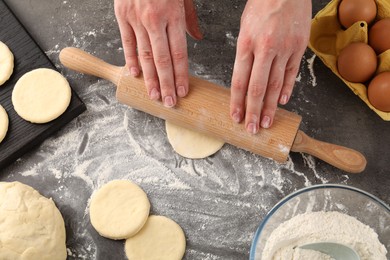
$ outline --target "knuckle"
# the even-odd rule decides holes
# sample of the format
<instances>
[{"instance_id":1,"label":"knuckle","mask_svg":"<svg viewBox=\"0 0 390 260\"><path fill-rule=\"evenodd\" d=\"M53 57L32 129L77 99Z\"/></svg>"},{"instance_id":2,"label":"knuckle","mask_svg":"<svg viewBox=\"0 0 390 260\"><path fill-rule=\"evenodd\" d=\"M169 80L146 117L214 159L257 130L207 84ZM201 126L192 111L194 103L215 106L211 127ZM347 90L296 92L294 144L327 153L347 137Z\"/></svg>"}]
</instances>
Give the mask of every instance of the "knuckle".
<instances>
[{"instance_id":1,"label":"knuckle","mask_svg":"<svg viewBox=\"0 0 390 260\"><path fill-rule=\"evenodd\" d=\"M259 42L259 46L260 46L263 52L266 56L273 55L277 52L276 51L274 51L280 47L278 43L276 42L274 38L269 35L265 35Z\"/></svg>"},{"instance_id":2,"label":"knuckle","mask_svg":"<svg viewBox=\"0 0 390 260\"><path fill-rule=\"evenodd\" d=\"M301 47L306 47L307 43L309 39L309 36L303 35L301 35L295 38L295 42L296 46Z\"/></svg>"},{"instance_id":3,"label":"knuckle","mask_svg":"<svg viewBox=\"0 0 390 260\"><path fill-rule=\"evenodd\" d=\"M174 85L167 79L160 79L160 88L163 93L164 96L169 95L174 95L175 91Z\"/></svg>"},{"instance_id":4,"label":"knuckle","mask_svg":"<svg viewBox=\"0 0 390 260\"><path fill-rule=\"evenodd\" d=\"M125 38L121 41L123 41L123 45L128 46L126 47L133 49L131 50L135 50L137 46L135 39L131 38Z\"/></svg>"},{"instance_id":5,"label":"knuckle","mask_svg":"<svg viewBox=\"0 0 390 260\"><path fill-rule=\"evenodd\" d=\"M132 53L128 53L127 55L126 53L126 60L136 63L137 61L137 55Z\"/></svg>"},{"instance_id":6,"label":"knuckle","mask_svg":"<svg viewBox=\"0 0 390 260\"><path fill-rule=\"evenodd\" d=\"M145 27L149 28L150 29L158 28L160 26L162 18L162 14L160 10L157 5L147 5L144 10L144 12L142 16L142 19L144 23Z\"/></svg>"},{"instance_id":7,"label":"knuckle","mask_svg":"<svg viewBox=\"0 0 390 260\"><path fill-rule=\"evenodd\" d=\"M151 50L140 50L139 53L140 60L141 59L145 61L149 61L153 60L153 54Z\"/></svg>"},{"instance_id":8,"label":"knuckle","mask_svg":"<svg viewBox=\"0 0 390 260\"><path fill-rule=\"evenodd\" d=\"M286 74L296 75L298 73L299 67L293 66L287 66L285 70Z\"/></svg>"},{"instance_id":9,"label":"knuckle","mask_svg":"<svg viewBox=\"0 0 390 260\"><path fill-rule=\"evenodd\" d=\"M262 110L262 115L267 115L271 117L272 118L273 118L277 108L277 104L265 104Z\"/></svg>"},{"instance_id":10,"label":"knuckle","mask_svg":"<svg viewBox=\"0 0 390 260\"><path fill-rule=\"evenodd\" d=\"M245 36L241 36L241 34L238 38L237 43L237 48L238 48L244 52L248 52L251 50L253 43L253 39L251 37Z\"/></svg>"},{"instance_id":11,"label":"knuckle","mask_svg":"<svg viewBox=\"0 0 390 260\"><path fill-rule=\"evenodd\" d=\"M184 51L176 51L172 52L172 59L175 61L182 61L187 59L187 53Z\"/></svg>"},{"instance_id":12,"label":"knuckle","mask_svg":"<svg viewBox=\"0 0 390 260\"><path fill-rule=\"evenodd\" d=\"M235 79L234 81L233 79L232 85L232 89L234 89L234 90L239 92L243 92L247 90L247 86L243 81L239 79Z\"/></svg>"},{"instance_id":13,"label":"knuckle","mask_svg":"<svg viewBox=\"0 0 390 260\"><path fill-rule=\"evenodd\" d=\"M264 86L260 84L256 83L254 83L249 86L248 93L249 96L252 97L258 98L264 96L265 90Z\"/></svg>"},{"instance_id":14,"label":"knuckle","mask_svg":"<svg viewBox=\"0 0 390 260\"><path fill-rule=\"evenodd\" d=\"M149 89L156 88L158 87L158 79L154 76L147 76L145 75L144 79L146 87Z\"/></svg>"},{"instance_id":15,"label":"knuckle","mask_svg":"<svg viewBox=\"0 0 390 260\"><path fill-rule=\"evenodd\" d=\"M115 11L116 16L121 17L125 17L127 13L127 7L126 9L123 3L125 2L121 1L115 1L114 11Z\"/></svg>"},{"instance_id":16,"label":"knuckle","mask_svg":"<svg viewBox=\"0 0 390 260\"><path fill-rule=\"evenodd\" d=\"M175 82L177 86L187 86L188 84L188 78L183 75L177 75L176 73L175 78Z\"/></svg>"},{"instance_id":17,"label":"knuckle","mask_svg":"<svg viewBox=\"0 0 390 260\"><path fill-rule=\"evenodd\" d=\"M183 17L179 15L173 15L172 17L171 15L170 22L172 22L174 24L178 24L182 22L183 21Z\"/></svg>"},{"instance_id":18,"label":"knuckle","mask_svg":"<svg viewBox=\"0 0 390 260\"><path fill-rule=\"evenodd\" d=\"M179 72L175 72L174 74L175 80L176 83L180 83L178 82L182 83L188 81L187 78L184 73L180 72L179 74Z\"/></svg>"},{"instance_id":19,"label":"knuckle","mask_svg":"<svg viewBox=\"0 0 390 260\"><path fill-rule=\"evenodd\" d=\"M166 54L161 54L157 56L156 55L155 60L156 66L162 68L166 68L172 66L172 64L170 56Z\"/></svg>"},{"instance_id":20,"label":"knuckle","mask_svg":"<svg viewBox=\"0 0 390 260\"><path fill-rule=\"evenodd\" d=\"M271 33L267 33L265 32L259 36L259 43L263 46L267 47L274 46L276 43L276 37Z\"/></svg>"},{"instance_id":21,"label":"knuckle","mask_svg":"<svg viewBox=\"0 0 390 260\"><path fill-rule=\"evenodd\" d=\"M129 19L133 17L136 10L134 3L131 1L126 1L116 0L114 4L114 10L116 17L123 20L125 19Z\"/></svg>"},{"instance_id":22,"label":"knuckle","mask_svg":"<svg viewBox=\"0 0 390 260\"><path fill-rule=\"evenodd\" d=\"M272 91L280 89L282 85L281 82L275 79L273 79L269 81L268 84L268 88Z\"/></svg>"}]
</instances>

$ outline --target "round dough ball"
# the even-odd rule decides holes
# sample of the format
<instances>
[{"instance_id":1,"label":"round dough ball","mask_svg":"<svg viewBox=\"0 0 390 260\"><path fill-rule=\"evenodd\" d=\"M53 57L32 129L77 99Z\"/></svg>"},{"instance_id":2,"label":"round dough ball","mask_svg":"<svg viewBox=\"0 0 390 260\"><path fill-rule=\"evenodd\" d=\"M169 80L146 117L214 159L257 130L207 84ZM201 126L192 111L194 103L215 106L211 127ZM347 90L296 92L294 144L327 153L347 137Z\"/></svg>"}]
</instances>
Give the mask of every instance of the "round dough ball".
<instances>
[{"instance_id":1,"label":"round dough ball","mask_svg":"<svg viewBox=\"0 0 390 260\"><path fill-rule=\"evenodd\" d=\"M179 154L184 157L192 159L198 159L207 157L215 153L223 147L224 143L222 140L205 135L176 125L166 121L166 130L168 139L174 150Z\"/></svg>"},{"instance_id":2,"label":"round dough ball","mask_svg":"<svg viewBox=\"0 0 390 260\"><path fill-rule=\"evenodd\" d=\"M67 80L58 72L54 70L45 68L39 68L31 71L25 74L19 79L14 88L12 95L12 101L14 108L18 115L24 119L33 123L46 123L55 119L65 112L71 100L71 89Z\"/></svg>"},{"instance_id":3,"label":"round dough ball","mask_svg":"<svg viewBox=\"0 0 390 260\"><path fill-rule=\"evenodd\" d=\"M100 235L112 239L125 239L134 235L143 227L148 217L150 208L150 204L146 194L140 187L128 180L115 180L106 184L93 194L90 205L90 217L91 223Z\"/></svg>"},{"instance_id":4,"label":"round dough ball","mask_svg":"<svg viewBox=\"0 0 390 260\"><path fill-rule=\"evenodd\" d=\"M13 72L14 64L14 57L12 53L8 47L2 42L0 40L0 86L6 82L9 79Z\"/></svg>"},{"instance_id":5,"label":"round dough ball","mask_svg":"<svg viewBox=\"0 0 390 260\"><path fill-rule=\"evenodd\" d=\"M36 190L29 186L18 182L0 182L0 259L57 260L66 259L67 255L66 246L66 236L64 222L61 214L51 199L48 199L39 194Z\"/></svg>"},{"instance_id":6,"label":"round dough ball","mask_svg":"<svg viewBox=\"0 0 390 260\"><path fill-rule=\"evenodd\" d=\"M180 226L172 220L163 216L150 216L145 225L136 235L126 240L125 245L125 251L129 260L138 259L148 259L171 260L181 260L184 256L186 245L186 241L184 233Z\"/></svg>"},{"instance_id":7,"label":"round dough ball","mask_svg":"<svg viewBox=\"0 0 390 260\"><path fill-rule=\"evenodd\" d=\"M8 116L4 108L0 105L0 144L5 137L8 130L9 121Z\"/></svg>"}]
</instances>

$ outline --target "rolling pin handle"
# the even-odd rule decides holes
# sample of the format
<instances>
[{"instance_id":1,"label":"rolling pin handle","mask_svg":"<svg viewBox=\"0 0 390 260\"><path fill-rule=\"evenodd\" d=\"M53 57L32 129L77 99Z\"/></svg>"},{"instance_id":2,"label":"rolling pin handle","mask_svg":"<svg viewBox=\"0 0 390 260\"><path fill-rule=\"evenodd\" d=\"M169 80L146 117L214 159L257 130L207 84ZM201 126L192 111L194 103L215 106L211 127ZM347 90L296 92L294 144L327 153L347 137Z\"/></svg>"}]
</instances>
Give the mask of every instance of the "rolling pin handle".
<instances>
[{"instance_id":1,"label":"rolling pin handle","mask_svg":"<svg viewBox=\"0 0 390 260\"><path fill-rule=\"evenodd\" d=\"M340 169L350 173L358 173L362 172L365 168L367 163L366 158L359 152L355 150L341 146L320 141L314 139L308 136L303 132L299 130L296 137L292 147L290 151L307 153L316 157Z\"/></svg>"},{"instance_id":2,"label":"rolling pin handle","mask_svg":"<svg viewBox=\"0 0 390 260\"><path fill-rule=\"evenodd\" d=\"M60 53L59 58L62 64L68 68L82 73L91 75L99 77L110 81L117 86L119 81L122 74L123 67L115 66L105 62L102 60L77 48L72 47L68 47L63 49Z\"/></svg>"}]
</instances>

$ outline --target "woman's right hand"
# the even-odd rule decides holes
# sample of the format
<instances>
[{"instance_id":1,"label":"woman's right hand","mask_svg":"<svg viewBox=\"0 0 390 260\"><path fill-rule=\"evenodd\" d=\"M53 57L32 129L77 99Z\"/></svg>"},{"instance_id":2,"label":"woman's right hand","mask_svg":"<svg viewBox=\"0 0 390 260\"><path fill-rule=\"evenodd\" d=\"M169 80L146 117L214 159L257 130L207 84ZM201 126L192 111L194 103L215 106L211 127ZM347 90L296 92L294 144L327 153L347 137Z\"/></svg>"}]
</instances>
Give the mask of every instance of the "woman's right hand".
<instances>
[{"instance_id":1,"label":"woman's right hand","mask_svg":"<svg viewBox=\"0 0 390 260\"><path fill-rule=\"evenodd\" d=\"M187 95L189 88L188 65L188 58L186 38L186 30L194 39L201 39L202 37L199 27L195 8L192 0L115 0L115 12L118 22L124 50L126 63L131 75L138 76L142 67L145 83L149 97L153 100L161 100L166 107L172 107L176 105L177 97L183 97Z\"/></svg>"}]
</instances>

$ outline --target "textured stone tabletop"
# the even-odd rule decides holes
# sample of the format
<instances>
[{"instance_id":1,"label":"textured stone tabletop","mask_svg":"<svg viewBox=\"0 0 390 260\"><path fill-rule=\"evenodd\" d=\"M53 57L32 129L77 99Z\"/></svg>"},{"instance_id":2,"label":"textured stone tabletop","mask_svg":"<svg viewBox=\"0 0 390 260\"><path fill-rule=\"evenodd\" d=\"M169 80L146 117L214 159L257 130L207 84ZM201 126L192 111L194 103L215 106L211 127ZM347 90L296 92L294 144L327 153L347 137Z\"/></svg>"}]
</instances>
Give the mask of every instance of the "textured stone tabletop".
<instances>
[{"instance_id":1,"label":"textured stone tabletop","mask_svg":"<svg viewBox=\"0 0 390 260\"><path fill-rule=\"evenodd\" d=\"M125 259L123 241L113 241L100 237L90 224L88 206L91 194L103 184L114 179L128 179L138 184L147 193L152 205L151 213L170 217L183 228L187 239L186 259L248 259L251 241L259 224L269 210L281 199L297 189L320 183L334 183L350 185L371 193L390 204L390 122L383 121L356 96L308 49L303 57L292 99L285 108L303 116L301 129L314 138L356 149L366 156L368 163L366 170L359 175L347 174L313 157L297 153L291 153L286 164L280 164L226 144L217 154L202 160L189 160L176 155L167 140L163 121L118 103L115 98L115 86L107 81L73 72L65 68L59 63L58 56L61 49L69 46L78 47L115 65L124 65L123 51L113 8L113 1L103 0L78 1L74 0L53 0L49 1L29 0L8 0L7 3L48 56L68 79L87 107L86 111L54 135L5 169L0 169L0 181L18 180L37 189L45 196L52 197L64 217L67 231L67 244L69 259ZM240 16L246 1L222 0L209 1L196 0L201 26L205 36L203 41L188 40L188 45L191 73L204 79L229 87L234 59ZM313 2L313 16L329 2L322 0Z\"/></svg>"}]
</instances>

